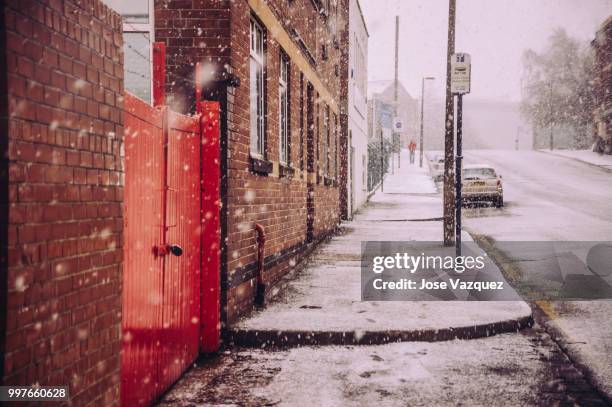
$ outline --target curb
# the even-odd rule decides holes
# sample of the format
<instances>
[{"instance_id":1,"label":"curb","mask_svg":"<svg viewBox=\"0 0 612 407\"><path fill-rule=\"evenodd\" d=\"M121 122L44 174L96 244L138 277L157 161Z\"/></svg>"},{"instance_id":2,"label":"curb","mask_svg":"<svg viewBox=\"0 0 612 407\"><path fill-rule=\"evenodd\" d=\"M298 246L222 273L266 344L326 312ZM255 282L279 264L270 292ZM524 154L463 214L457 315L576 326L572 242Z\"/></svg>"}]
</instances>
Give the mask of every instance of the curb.
<instances>
[{"instance_id":1,"label":"curb","mask_svg":"<svg viewBox=\"0 0 612 407\"><path fill-rule=\"evenodd\" d=\"M594 168L598 168L606 172L611 173L612 173L612 168L609 168L606 166L596 164L577 158L573 157L569 157L564 155L548 151L542 150L534 150L540 153L546 154L571 160L585 164L590 166Z\"/></svg>"},{"instance_id":2,"label":"curb","mask_svg":"<svg viewBox=\"0 0 612 407\"><path fill-rule=\"evenodd\" d=\"M405 331L332 331L323 332L301 331L251 330L230 330L229 336L230 344L237 347L260 348L272 347L277 348L288 348L305 346L354 345L377 345L400 342L437 342L455 340L464 340L482 338L504 333L515 332L533 326L533 319L532 314L515 319L471 326Z\"/></svg>"}]
</instances>

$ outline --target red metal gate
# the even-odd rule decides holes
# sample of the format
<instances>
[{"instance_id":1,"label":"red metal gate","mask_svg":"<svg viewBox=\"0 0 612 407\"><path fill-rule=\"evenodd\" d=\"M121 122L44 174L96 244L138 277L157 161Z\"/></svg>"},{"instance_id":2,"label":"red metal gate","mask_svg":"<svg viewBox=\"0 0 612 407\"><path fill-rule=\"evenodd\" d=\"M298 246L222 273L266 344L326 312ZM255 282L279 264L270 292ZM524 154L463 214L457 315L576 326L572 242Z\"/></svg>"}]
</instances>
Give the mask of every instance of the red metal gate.
<instances>
[{"instance_id":1,"label":"red metal gate","mask_svg":"<svg viewBox=\"0 0 612 407\"><path fill-rule=\"evenodd\" d=\"M205 230L210 217L218 220L219 211L210 212L208 201L218 201L218 196L211 195L215 190L202 188L204 184L219 185L219 173L202 176L203 162L208 160L203 152L211 153L210 146L204 147L207 133L214 134L218 149L218 118L214 123L210 121L211 113L191 117L178 114L165 107L154 108L127 93L125 101L125 252L123 287L122 405L129 406L149 404L174 383L199 354L200 345L208 351L218 348L218 307L212 312L219 294L218 269L201 268L210 264L210 258L217 259L219 243L212 229Z\"/></svg>"}]
</instances>

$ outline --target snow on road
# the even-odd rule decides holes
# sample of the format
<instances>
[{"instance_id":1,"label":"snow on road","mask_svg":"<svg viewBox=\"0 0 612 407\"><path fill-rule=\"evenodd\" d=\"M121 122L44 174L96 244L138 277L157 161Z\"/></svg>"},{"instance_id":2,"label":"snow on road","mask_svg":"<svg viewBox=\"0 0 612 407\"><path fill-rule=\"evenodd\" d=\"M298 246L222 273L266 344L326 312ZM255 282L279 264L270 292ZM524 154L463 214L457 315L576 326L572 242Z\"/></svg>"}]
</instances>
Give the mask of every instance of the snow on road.
<instances>
[{"instance_id":1,"label":"snow on road","mask_svg":"<svg viewBox=\"0 0 612 407\"><path fill-rule=\"evenodd\" d=\"M464 210L466 227L472 232L491 237L497 241L612 241L612 173L597 167L551 154L529 151L467 151L466 162L482 162L493 165L503 177L506 206L502 211L477 208ZM589 368L599 387L612 397L612 328L608 318L612 313L612 301L607 300L577 302L555 301L549 303L551 324L558 332L562 340L568 344L567 349L574 358ZM584 156L585 152L565 153L577 157ZM527 262L522 267L531 267Z\"/></svg>"}]
</instances>

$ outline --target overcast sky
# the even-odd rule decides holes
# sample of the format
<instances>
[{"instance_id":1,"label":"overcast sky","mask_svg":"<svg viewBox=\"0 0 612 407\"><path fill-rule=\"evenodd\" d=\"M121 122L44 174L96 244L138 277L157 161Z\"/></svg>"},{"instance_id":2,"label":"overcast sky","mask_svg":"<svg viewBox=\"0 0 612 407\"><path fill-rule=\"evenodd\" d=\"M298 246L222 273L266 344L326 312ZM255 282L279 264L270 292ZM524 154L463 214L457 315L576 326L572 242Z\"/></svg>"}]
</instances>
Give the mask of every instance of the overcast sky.
<instances>
[{"instance_id":1,"label":"overcast sky","mask_svg":"<svg viewBox=\"0 0 612 407\"><path fill-rule=\"evenodd\" d=\"M480 99L511 100L520 101L521 56L524 49L531 48L540 51L545 45L548 37L556 27L564 27L570 35L588 41L594 38L594 33L607 16L612 15L612 0L457 0L456 51L470 53L472 57L472 97ZM448 0L360 0L369 33L369 80L393 79L394 31L395 14L400 16L399 78L413 96L420 97L421 76L434 76L438 78L426 92L443 96L446 65L448 5Z\"/></svg>"}]
</instances>

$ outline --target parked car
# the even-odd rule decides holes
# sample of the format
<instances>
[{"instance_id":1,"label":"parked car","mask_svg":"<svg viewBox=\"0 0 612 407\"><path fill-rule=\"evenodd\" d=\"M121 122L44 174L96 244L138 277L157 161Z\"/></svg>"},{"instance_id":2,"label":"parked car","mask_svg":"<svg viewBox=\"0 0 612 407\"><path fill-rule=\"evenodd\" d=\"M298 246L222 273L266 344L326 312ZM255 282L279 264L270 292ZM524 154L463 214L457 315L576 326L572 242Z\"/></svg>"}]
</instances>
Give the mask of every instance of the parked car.
<instances>
[{"instance_id":1,"label":"parked car","mask_svg":"<svg viewBox=\"0 0 612 407\"><path fill-rule=\"evenodd\" d=\"M504 203L503 194L502 177L498 174L494 168L488 165L480 164L476 165L468 165L464 166L462 174L462 202L491 202L498 208L503 207Z\"/></svg>"},{"instance_id":2,"label":"parked car","mask_svg":"<svg viewBox=\"0 0 612 407\"><path fill-rule=\"evenodd\" d=\"M444 154L437 154L431 162L431 171L434 182L442 182L444 175Z\"/></svg>"}]
</instances>

